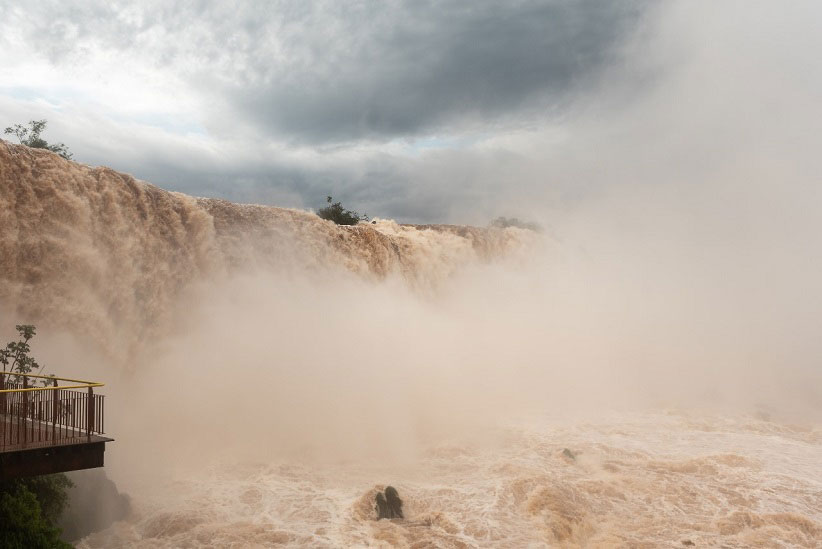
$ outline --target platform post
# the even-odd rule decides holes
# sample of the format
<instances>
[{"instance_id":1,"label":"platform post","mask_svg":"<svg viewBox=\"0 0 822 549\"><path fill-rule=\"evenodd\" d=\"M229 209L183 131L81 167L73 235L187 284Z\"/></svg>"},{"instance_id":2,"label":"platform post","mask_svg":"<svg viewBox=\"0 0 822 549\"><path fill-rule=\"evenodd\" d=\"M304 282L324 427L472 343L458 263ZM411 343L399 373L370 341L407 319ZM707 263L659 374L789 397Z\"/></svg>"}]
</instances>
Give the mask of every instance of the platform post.
<instances>
[{"instance_id":1,"label":"platform post","mask_svg":"<svg viewBox=\"0 0 822 549\"><path fill-rule=\"evenodd\" d=\"M58 385L57 379L53 379L53 385L55 388L51 391L53 396L52 401L53 401L52 408L52 438L53 444L57 445L57 428L59 408L59 389L56 389Z\"/></svg>"},{"instance_id":2,"label":"platform post","mask_svg":"<svg viewBox=\"0 0 822 549\"><path fill-rule=\"evenodd\" d=\"M28 411L28 405L29 395L28 391L22 391L22 409L19 415L21 422L18 430L18 434L22 429L23 436L23 440L22 444L25 449L28 437L28 431L26 423L26 419ZM25 390L28 386L27 377L23 375L23 381L22 385Z\"/></svg>"},{"instance_id":3,"label":"platform post","mask_svg":"<svg viewBox=\"0 0 822 549\"><path fill-rule=\"evenodd\" d=\"M5 416L6 412L6 393L0 393L0 416ZM2 446L5 446L6 440L6 421L5 417L0 417L0 429L2 429ZM5 371L2 373L0 373L0 391L5 390Z\"/></svg>"},{"instance_id":4,"label":"platform post","mask_svg":"<svg viewBox=\"0 0 822 549\"><path fill-rule=\"evenodd\" d=\"M88 410L87 419L87 437L90 442L90 440L93 426L94 422L94 398L93 391L92 387L88 387L88 399L87 412Z\"/></svg>"}]
</instances>

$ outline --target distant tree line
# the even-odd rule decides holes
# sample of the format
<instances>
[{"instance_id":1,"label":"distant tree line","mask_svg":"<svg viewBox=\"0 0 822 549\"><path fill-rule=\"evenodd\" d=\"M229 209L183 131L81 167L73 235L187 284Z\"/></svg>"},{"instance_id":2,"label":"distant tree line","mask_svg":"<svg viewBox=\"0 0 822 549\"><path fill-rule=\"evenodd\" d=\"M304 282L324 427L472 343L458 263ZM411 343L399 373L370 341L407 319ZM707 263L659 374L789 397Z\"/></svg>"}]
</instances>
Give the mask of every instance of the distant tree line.
<instances>
[{"instance_id":1,"label":"distant tree line","mask_svg":"<svg viewBox=\"0 0 822 549\"><path fill-rule=\"evenodd\" d=\"M502 228L513 227L530 230L537 232L542 232L543 228L538 223L523 221L517 218L508 218L500 216L493 220L490 224L491 227L498 228Z\"/></svg>"}]
</instances>

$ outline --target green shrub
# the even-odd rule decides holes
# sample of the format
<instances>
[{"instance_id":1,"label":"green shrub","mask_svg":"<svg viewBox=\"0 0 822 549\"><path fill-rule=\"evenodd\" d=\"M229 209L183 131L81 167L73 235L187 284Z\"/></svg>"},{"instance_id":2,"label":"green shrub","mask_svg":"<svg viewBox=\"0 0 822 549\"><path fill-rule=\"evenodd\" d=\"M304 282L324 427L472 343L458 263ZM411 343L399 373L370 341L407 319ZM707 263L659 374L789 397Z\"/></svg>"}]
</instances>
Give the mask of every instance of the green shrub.
<instances>
[{"instance_id":1,"label":"green shrub","mask_svg":"<svg viewBox=\"0 0 822 549\"><path fill-rule=\"evenodd\" d=\"M368 221L368 216L364 215L360 216L357 212L345 209L340 202L332 203L332 197L328 195L327 202L329 205L318 210L317 214L320 218L332 221L339 225L356 225L361 221Z\"/></svg>"},{"instance_id":2,"label":"green shrub","mask_svg":"<svg viewBox=\"0 0 822 549\"><path fill-rule=\"evenodd\" d=\"M523 221L517 218L508 218L500 216L491 222L490 226L496 228L501 228L514 227L538 232L542 232L542 228L538 223Z\"/></svg>"},{"instance_id":3,"label":"green shrub","mask_svg":"<svg viewBox=\"0 0 822 549\"><path fill-rule=\"evenodd\" d=\"M0 548L5 549L71 548L71 545L60 540L60 530L51 524L49 520L44 516L37 498L33 492L29 490L25 483L20 481L13 481L0 488Z\"/></svg>"},{"instance_id":4,"label":"green shrub","mask_svg":"<svg viewBox=\"0 0 822 549\"><path fill-rule=\"evenodd\" d=\"M47 124L47 120L31 120L28 128L20 124L5 128L4 134L14 134L18 139L21 144L34 148L40 148L49 150L56 153L67 160L71 160L73 155L64 143L50 144L41 137L41 133L45 130Z\"/></svg>"}]
</instances>

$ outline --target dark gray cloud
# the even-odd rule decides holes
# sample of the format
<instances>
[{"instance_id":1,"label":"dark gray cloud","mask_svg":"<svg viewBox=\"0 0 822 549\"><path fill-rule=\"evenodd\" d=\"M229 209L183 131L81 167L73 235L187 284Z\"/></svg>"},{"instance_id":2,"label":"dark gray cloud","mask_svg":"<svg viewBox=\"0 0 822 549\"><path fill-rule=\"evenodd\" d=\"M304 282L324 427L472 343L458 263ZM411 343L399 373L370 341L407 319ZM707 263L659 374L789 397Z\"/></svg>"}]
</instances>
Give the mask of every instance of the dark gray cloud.
<instances>
[{"instance_id":1,"label":"dark gray cloud","mask_svg":"<svg viewBox=\"0 0 822 549\"><path fill-rule=\"evenodd\" d=\"M567 92L613 58L612 46L638 14L632 4L593 2L525 2L507 3L449 3L367 4L355 9L337 7L334 13L310 14L306 25L316 31L300 47L300 57L307 56L304 63L284 67L254 58L259 84L229 83L220 91L245 118L251 119L283 136L310 142L392 138L465 127L472 128L500 122L521 122L511 117L544 113L564 101Z\"/></svg>"},{"instance_id":2,"label":"dark gray cloud","mask_svg":"<svg viewBox=\"0 0 822 549\"><path fill-rule=\"evenodd\" d=\"M596 0L523 0L512 2L305 2L301 1L218 3L193 1L149 2L138 5L53 3L39 13L49 17L26 17L30 42L55 63L83 63L83 58L96 48L138 57L184 81L213 107L202 122L213 132L224 135L246 129L273 140L314 145L388 140L430 133L475 131L498 125L518 125L558 108L573 89L614 58L613 45L637 20L642 4L637 1L603 2Z\"/></svg>"}]
</instances>

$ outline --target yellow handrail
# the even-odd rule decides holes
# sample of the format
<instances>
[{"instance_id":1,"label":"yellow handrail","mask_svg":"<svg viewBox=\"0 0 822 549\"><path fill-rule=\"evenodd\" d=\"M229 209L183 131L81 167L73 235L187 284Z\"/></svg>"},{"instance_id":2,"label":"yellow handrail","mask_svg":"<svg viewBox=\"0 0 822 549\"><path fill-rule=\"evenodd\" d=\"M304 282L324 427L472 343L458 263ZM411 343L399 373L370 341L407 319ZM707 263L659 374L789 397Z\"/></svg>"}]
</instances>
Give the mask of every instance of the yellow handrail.
<instances>
[{"instance_id":1,"label":"yellow handrail","mask_svg":"<svg viewBox=\"0 0 822 549\"><path fill-rule=\"evenodd\" d=\"M56 390L65 389L80 389L94 387L100 387L105 385L104 383L52 376L29 374L24 374L13 372L2 372L0 375L11 376L33 377L36 378L70 382L83 384L81 385L53 386L10 389L1 389L0 393L24 392Z\"/></svg>"}]
</instances>

